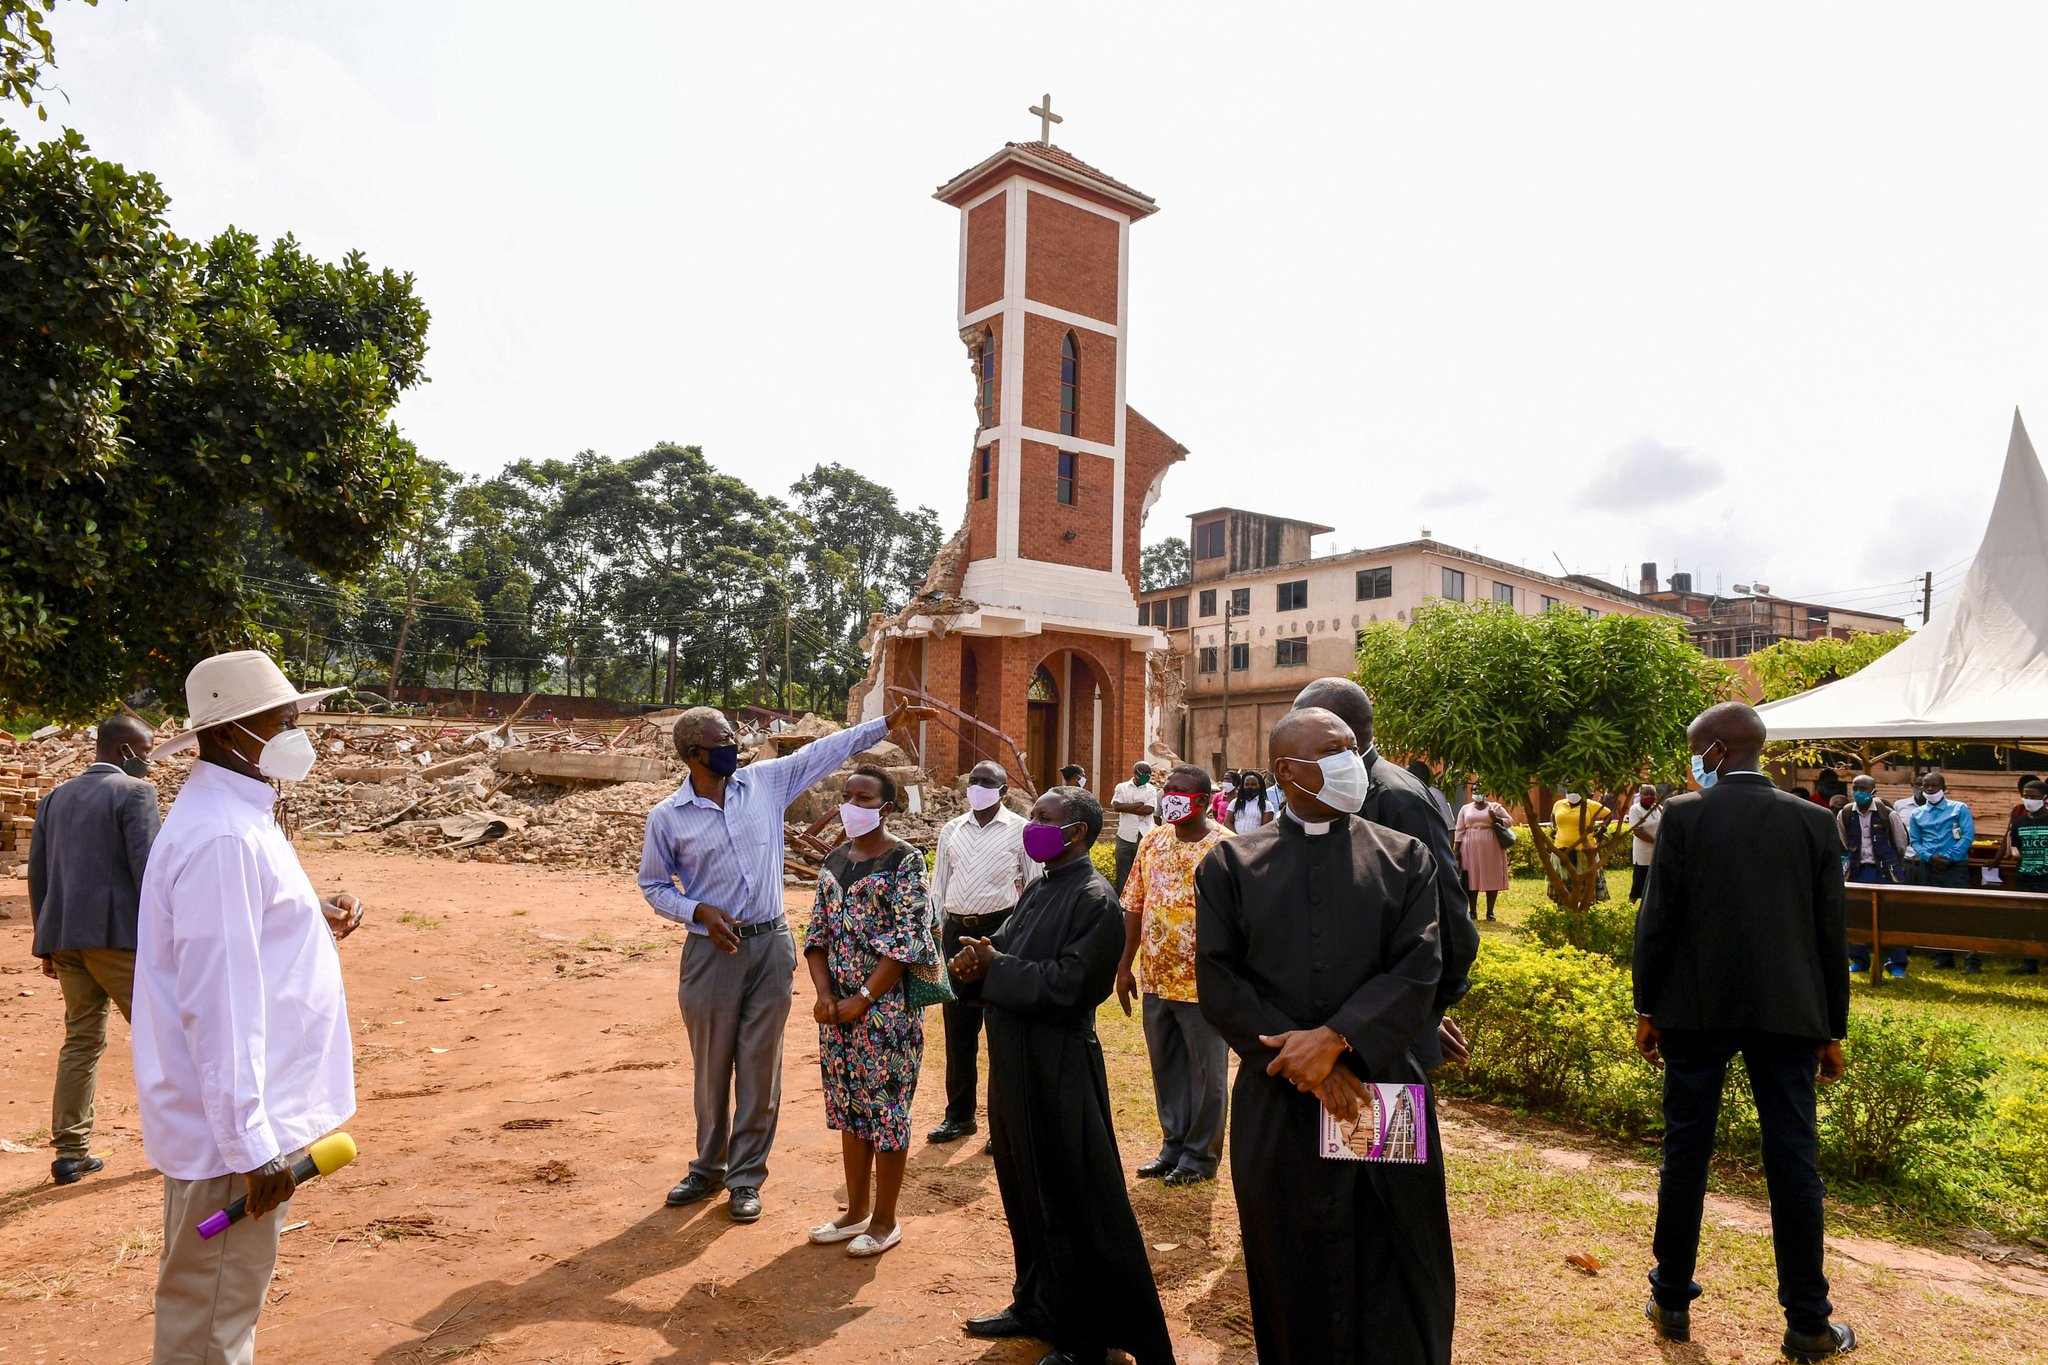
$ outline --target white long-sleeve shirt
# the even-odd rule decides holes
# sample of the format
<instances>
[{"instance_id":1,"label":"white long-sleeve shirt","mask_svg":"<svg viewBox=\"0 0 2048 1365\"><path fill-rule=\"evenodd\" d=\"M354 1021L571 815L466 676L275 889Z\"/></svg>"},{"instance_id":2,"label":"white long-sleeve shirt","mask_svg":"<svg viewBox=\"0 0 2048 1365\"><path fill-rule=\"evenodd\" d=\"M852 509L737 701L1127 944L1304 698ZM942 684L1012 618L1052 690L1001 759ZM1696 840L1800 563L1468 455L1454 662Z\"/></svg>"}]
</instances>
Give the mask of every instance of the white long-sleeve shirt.
<instances>
[{"instance_id":1,"label":"white long-sleeve shirt","mask_svg":"<svg viewBox=\"0 0 2048 1365\"><path fill-rule=\"evenodd\" d=\"M335 1129L355 1110L351 1043L338 952L313 886L272 815L271 786L202 760L195 763L162 826L142 881L132 1020L134 1064L145 1155L167 1177L192 1181L250 1171Z\"/></svg>"}]
</instances>

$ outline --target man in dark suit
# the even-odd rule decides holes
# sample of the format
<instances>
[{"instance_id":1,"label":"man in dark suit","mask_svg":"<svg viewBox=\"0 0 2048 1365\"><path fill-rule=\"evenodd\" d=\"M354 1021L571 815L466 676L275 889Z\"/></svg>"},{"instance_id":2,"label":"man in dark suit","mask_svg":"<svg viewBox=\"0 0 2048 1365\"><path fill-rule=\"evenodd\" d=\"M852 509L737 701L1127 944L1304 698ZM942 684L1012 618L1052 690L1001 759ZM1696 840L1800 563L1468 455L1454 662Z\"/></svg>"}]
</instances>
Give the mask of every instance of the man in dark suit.
<instances>
[{"instance_id":1,"label":"man in dark suit","mask_svg":"<svg viewBox=\"0 0 2048 1365\"><path fill-rule=\"evenodd\" d=\"M146 860L160 824L156 788L143 778L154 736L146 724L126 713L110 718L98 728L96 761L39 802L29 850L29 887L34 953L46 974L59 982L65 1005L66 1040L59 1055L52 1110L53 1180L66 1185L104 1167L90 1152L97 1066L105 1047L109 1002L129 1018L136 951L139 893Z\"/></svg>"},{"instance_id":2,"label":"man in dark suit","mask_svg":"<svg viewBox=\"0 0 2048 1365\"><path fill-rule=\"evenodd\" d=\"M1856 1334L1845 1324L1833 1323L1823 1260L1823 1186L1817 1171L1816 1076L1831 1083L1843 1074L1849 991L1841 837L1829 810L1778 790L1759 769L1766 727L1754 708L1727 702L1702 712L1687 731L1698 791L1667 801L1634 944L1633 963L1638 1052L1664 1073L1664 1150L1646 1315L1668 1341L1689 1340L1689 1304L1702 1290L1693 1280L1709 1165L1727 1065L1741 1053L1757 1108L1771 1206L1780 1300L1789 1322L1782 1349L1795 1362L1817 1362L1855 1348Z\"/></svg>"},{"instance_id":3,"label":"man in dark suit","mask_svg":"<svg viewBox=\"0 0 2048 1365\"><path fill-rule=\"evenodd\" d=\"M1333 712L1351 728L1365 759L1370 787L1358 815L1371 822L1421 840L1431 853L1435 871L1442 970L1428 1028L1419 1033L1409 1049L1426 1072L1448 1061L1461 1065L1466 1059L1465 1041L1457 1026L1443 1015L1470 987L1469 972L1479 952L1480 933L1471 916L1448 826L1420 779L1380 755L1373 740L1373 710L1368 696L1355 681L1334 675L1312 682L1297 695L1292 710L1316 707Z\"/></svg>"}]
</instances>

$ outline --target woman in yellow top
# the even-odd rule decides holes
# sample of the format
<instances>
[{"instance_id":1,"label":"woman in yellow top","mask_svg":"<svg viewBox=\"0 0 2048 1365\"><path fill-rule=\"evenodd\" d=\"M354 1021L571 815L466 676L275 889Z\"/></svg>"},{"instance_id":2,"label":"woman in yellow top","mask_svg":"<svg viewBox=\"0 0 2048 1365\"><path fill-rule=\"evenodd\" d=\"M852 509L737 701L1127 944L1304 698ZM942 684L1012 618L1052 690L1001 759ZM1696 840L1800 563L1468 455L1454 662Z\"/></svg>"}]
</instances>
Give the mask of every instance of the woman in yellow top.
<instances>
[{"instance_id":1,"label":"woman in yellow top","mask_svg":"<svg viewBox=\"0 0 2048 1365\"><path fill-rule=\"evenodd\" d=\"M1612 816L1608 808L1596 800L1591 800L1576 792L1569 792L1553 806L1552 819L1555 831L1554 841L1560 850L1590 849L1596 847Z\"/></svg>"}]
</instances>

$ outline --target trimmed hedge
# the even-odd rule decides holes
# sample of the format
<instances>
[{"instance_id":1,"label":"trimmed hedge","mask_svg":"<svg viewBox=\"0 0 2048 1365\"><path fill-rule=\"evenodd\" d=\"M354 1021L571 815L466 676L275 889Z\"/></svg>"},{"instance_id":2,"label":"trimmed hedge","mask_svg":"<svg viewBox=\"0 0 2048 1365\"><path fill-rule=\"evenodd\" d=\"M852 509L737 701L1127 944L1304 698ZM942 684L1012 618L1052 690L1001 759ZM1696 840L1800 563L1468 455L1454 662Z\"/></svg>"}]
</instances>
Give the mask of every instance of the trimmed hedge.
<instances>
[{"instance_id":1,"label":"trimmed hedge","mask_svg":"<svg viewBox=\"0 0 2048 1365\"><path fill-rule=\"evenodd\" d=\"M2048 1084L2003 1102L1988 1123L1986 1086L2000 1065L1968 1025L1890 1009L1859 1010L1851 1015L1845 1077L1819 1090L1820 1170L1829 1180L1861 1187L1946 1221L1983 1221L2026 1233L2048 1225L2048 1099L2036 1098ZM1635 1053L1630 974L1609 955L1572 946L1489 945L1474 968L1472 989L1455 1011L1472 1047L1464 1074L1446 1070L1437 1079L1446 1091L1521 1105L1550 1117L1580 1122L1616 1138L1653 1140L1661 1130L1661 1080ZM1743 1069L1732 1065L1716 1145L1723 1159L1752 1169L1759 1163L1757 1120Z\"/></svg>"}]
</instances>

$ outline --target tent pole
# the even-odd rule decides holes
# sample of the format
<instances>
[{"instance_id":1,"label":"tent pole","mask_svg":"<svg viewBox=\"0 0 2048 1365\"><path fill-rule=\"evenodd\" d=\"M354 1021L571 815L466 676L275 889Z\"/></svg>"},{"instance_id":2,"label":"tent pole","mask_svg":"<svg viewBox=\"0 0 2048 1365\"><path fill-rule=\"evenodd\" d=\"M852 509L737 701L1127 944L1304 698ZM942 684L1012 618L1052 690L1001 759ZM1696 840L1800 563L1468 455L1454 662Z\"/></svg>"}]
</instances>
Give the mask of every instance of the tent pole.
<instances>
[{"instance_id":1,"label":"tent pole","mask_svg":"<svg viewBox=\"0 0 2048 1365\"><path fill-rule=\"evenodd\" d=\"M1915 788L1919 785L1921 774L1920 741L1916 738L1912 743L1912 758Z\"/></svg>"}]
</instances>

